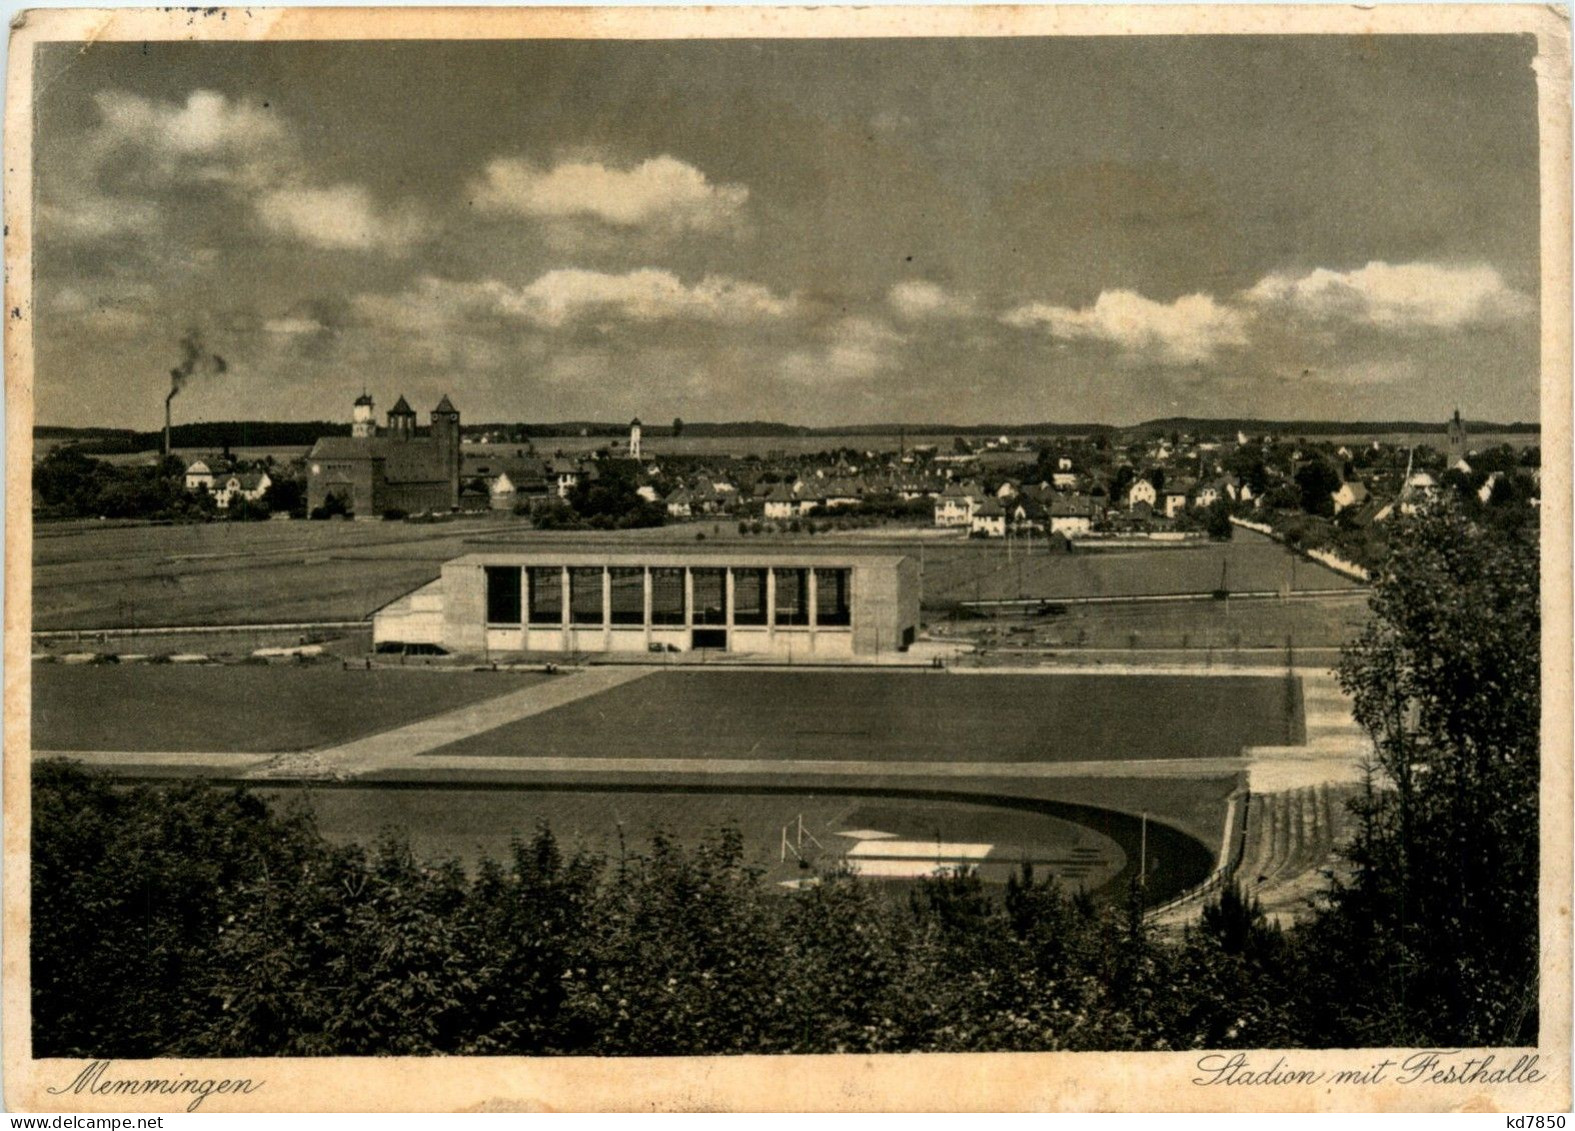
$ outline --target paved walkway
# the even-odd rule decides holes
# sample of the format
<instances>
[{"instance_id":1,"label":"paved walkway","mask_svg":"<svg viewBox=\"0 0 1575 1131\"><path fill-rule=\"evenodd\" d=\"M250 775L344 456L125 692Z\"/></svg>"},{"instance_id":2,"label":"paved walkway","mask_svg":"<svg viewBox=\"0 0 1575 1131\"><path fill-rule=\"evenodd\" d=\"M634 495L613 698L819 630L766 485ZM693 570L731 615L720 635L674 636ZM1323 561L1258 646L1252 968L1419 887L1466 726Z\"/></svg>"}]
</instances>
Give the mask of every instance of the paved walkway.
<instances>
[{"instance_id":1,"label":"paved walkway","mask_svg":"<svg viewBox=\"0 0 1575 1131\"><path fill-rule=\"evenodd\" d=\"M809 775L956 778L1041 779L1088 777L1182 778L1224 776L1242 771L1247 763L1243 758L1094 760L1057 762L980 762L689 758L619 758L472 756L429 756L399 764L398 769L418 769L438 776L449 770L484 771L527 777L545 774L657 774L771 776Z\"/></svg>"},{"instance_id":2,"label":"paved walkway","mask_svg":"<svg viewBox=\"0 0 1575 1131\"><path fill-rule=\"evenodd\" d=\"M349 776L411 763L419 756L465 738L488 731L645 677L660 668L630 667L589 668L509 693L337 746L311 751L282 754L246 775L256 777Z\"/></svg>"}]
</instances>

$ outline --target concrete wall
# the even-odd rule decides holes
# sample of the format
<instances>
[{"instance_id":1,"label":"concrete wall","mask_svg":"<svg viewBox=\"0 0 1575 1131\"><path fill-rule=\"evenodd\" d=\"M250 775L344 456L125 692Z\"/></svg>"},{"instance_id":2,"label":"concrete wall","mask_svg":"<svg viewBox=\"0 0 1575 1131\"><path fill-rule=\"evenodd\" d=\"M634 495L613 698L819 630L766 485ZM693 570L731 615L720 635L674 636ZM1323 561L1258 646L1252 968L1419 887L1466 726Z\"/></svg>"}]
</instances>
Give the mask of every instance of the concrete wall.
<instances>
[{"instance_id":1,"label":"concrete wall","mask_svg":"<svg viewBox=\"0 0 1575 1131\"><path fill-rule=\"evenodd\" d=\"M486 587L484 570L480 565L450 563L444 565L442 572L444 600L444 646L453 652L480 653L486 649Z\"/></svg>"},{"instance_id":2,"label":"concrete wall","mask_svg":"<svg viewBox=\"0 0 1575 1131\"><path fill-rule=\"evenodd\" d=\"M409 644L443 644L445 628L444 617L443 582L440 578L396 600L377 612L373 618L373 643L394 642Z\"/></svg>"}]
</instances>

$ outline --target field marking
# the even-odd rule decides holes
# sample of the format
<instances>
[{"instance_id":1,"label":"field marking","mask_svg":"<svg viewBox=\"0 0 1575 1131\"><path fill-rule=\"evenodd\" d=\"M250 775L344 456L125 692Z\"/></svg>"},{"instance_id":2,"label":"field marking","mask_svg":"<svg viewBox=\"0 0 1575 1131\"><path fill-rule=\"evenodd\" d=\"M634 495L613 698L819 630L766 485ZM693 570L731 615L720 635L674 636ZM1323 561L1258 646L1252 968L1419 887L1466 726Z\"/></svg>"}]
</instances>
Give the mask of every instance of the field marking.
<instances>
[{"instance_id":1,"label":"field marking","mask_svg":"<svg viewBox=\"0 0 1575 1131\"><path fill-rule=\"evenodd\" d=\"M360 773L405 763L430 751L648 676L660 668L628 666L586 669L438 714L406 725L327 748L276 756L257 776L294 776L303 772L335 776Z\"/></svg>"},{"instance_id":2,"label":"field marking","mask_svg":"<svg viewBox=\"0 0 1575 1131\"><path fill-rule=\"evenodd\" d=\"M986 858L995 846L991 844L980 843L912 841L908 840L891 840L883 842L862 841L846 851L845 858L925 859L951 861L976 860Z\"/></svg>"}]
</instances>

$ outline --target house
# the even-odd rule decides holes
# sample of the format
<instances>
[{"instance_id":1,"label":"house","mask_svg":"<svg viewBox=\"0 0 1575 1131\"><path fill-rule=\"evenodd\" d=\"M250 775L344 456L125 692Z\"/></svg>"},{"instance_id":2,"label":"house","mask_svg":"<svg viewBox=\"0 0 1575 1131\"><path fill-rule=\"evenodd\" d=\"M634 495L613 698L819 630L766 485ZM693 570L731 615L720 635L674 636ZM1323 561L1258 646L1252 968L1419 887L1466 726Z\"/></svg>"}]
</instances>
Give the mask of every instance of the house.
<instances>
[{"instance_id":1,"label":"house","mask_svg":"<svg viewBox=\"0 0 1575 1131\"><path fill-rule=\"evenodd\" d=\"M999 499L988 495L975 507L970 520L970 534L974 536L995 537L1004 537L1006 533L1007 518L1006 512Z\"/></svg>"},{"instance_id":2,"label":"house","mask_svg":"<svg viewBox=\"0 0 1575 1131\"><path fill-rule=\"evenodd\" d=\"M1163 512L1168 519L1187 509L1191 487L1189 483L1182 481L1167 486L1162 493L1163 497Z\"/></svg>"},{"instance_id":3,"label":"house","mask_svg":"<svg viewBox=\"0 0 1575 1131\"><path fill-rule=\"evenodd\" d=\"M216 505L221 509L228 509L237 498L252 501L260 500L272 482L267 472L237 472L221 477L217 480L213 490Z\"/></svg>"},{"instance_id":4,"label":"house","mask_svg":"<svg viewBox=\"0 0 1575 1131\"><path fill-rule=\"evenodd\" d=\"M1224 494L1223 485L1217 481L1211 481L1200 486L1197 490L1194 497L1195 505L1201 508L1206 508L1211 506L1222 498Z\"/></svg>"},{"instance_id":5,"label":"house","mask_svg":"<svg viewBox=\"0 0 1575 1131\"><path fill-rule=\"evenodd\" d=\"M948 484L936 499L934 506L934 525L941 527L970 527L975 505L974 499L970 497L963 485L956 482Z\"/></svg>"},{"instance_id":6,"label":"house","mask_svg":"<svg viewBox=\"0 0 1575 1131\"><path fill-rule=\"evenodd\" d=\"M1132 482L1127 491L1126 504L1129 510L1141 503L1153 508L1159 503L1159 494L1151 479L1146 476L1140 476Z\"/></svg>"},{"instance_id":7,"label":"house","mask_svg":"<svg viewBox=\"0 0 1575 1131\"><path fill-rule=\"evenodd\" d=\"M1352 507L1360 506L1366 502L1369 494L1365 485L1360 482L1346 481L1331 495L1334 513L1338 514Z\"/></svg>"},{"instance_id":8,"label":"house","mask_svg":"<svg viewBox=\"0 0 1575 1131\"><path fill-rule=\"evenodd\" d=\"M826 505L830 510L855 506L861 502L864 488L860 481L846 478L840 478L829 481L824 488L826 499Z\"/></svg>"},{"instance_id":9,"label":"house","mask_svg":"<svg viewBox=\"0 0 1575 1131\"><path fill-rule=\"evenodd\" d=\"M1045 532L1048 512L1044 504L1033 498L1024 495L1005 503L1009 525L1015 533Z\"/></svg>"},{"instance_id":10,"label":"house","mask_svg":"<svg viewBox=\"0 0 1575 1131\"><path fill-rule=\"evenodd\" d=\"M1051 481L1053 486L1059 490L1072 490L1078 485L1078 476L1070 467L1058 468L1052 474ZM1069 462L1064 460L1061 462Z\"/></svg>"},{"instance_id":11,"label":"house","mask_svg":"<svg viewBox=\"0 0 1575 1131\"><path fill-rule=\"evenodd\" d=\"M1019 494L1019 484L1015 481L1011 479L1004 479L995 492L997 499L1004 501L1009 500L1015 497Z\"/></svg>"},{"instance_id":12,"label":"house","mask_svg":"<svg viewBox=\"0 0 1575 1131\"><path fill-rule=\"evenodd\" d=\"M548 481L559 498L566 498L583 476L579 465L570 461L557 460L548 465L547 474Z\"/></svg>"},{"instance_id":13,"label":"house","mask_svg":"<svg viewBox=\"0 0 1575 1131\"><path fill-rule=\"evenodd\" d=\"M190 491L196 491L200 489L214 490L215 476L207 461L199 459L188 466L185 472L185 490Z\"/></svg>"},{"instance_id":14,"label":"house","mask_svg":"<svg viewBox=\"0 0 1575 1131\"><path fill-rule=\"evenodd\" d=\"M1080 495L1056 496L1049 504L1049 531L1069 538L1089 533L1096 516L1096 505L1091 497Z\"/></svg>"},{"instance_id":15,"label":"house","mask_svg":"<svg viewBox=\"0 0 1575 1131\"><path fill-rule=\"evenodd\" d=\"M488 483L489 503L490 509L498 511L511 511L518 501L519 493L514 483L506 472L501 472Z\"/></svg>"},{"instance_id":16,"label":"house","mask_svg":"<svg viewBox=\"0 0 1575 1131\"><path fill-rule=\"evenodd\" d=\"M685 518L692 517L694 508L693 497L690 491L685 488L679 488L668 495L665 501L667 514L671 517Z\"/></svg>"},{"instance_id":17,"label":"house","mask_svg":"<svg viewBox=\"0 0 1575 1131\"><path fill-rule=\"evenodd\" d=\"M817 504L817 500L812 497L813 492L806 488L805 494L801 495L794 492L788 485L780 483L775 485L766 498L764 504L764 516L769 519L790 519L800 517L811 512Z\"/></svg>"}]
</instances>

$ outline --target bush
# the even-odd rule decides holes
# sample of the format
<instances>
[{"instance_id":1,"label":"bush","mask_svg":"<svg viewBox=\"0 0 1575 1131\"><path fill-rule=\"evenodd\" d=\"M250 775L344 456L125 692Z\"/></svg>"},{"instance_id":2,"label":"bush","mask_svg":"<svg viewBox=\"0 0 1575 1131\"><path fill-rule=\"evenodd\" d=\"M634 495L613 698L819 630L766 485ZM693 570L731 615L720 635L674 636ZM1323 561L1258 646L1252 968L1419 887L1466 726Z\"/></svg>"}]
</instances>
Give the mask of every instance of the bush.
<instances>
[{"instance_id":1,"label":"bush","mask_svg":"<svg viewBox=\"0 0 1575 1131\"><path fill-rule=\"evenodd\" d=\"M405 509L397 507L391 507L384 510L381 517L385 521L402 521L408 517L408 513Z\"/></svg>"},{"instance_id":2,"label":"bush","mask_svg":"<svg viewBox=\"0 0 1575 1131\"><path fill-rule=\"evenodd\" d=\"M351 513L343 497L338 494L330 494L325 499L323 503L311 510L310 518L314 520L324 520L336 517L348 517Z\"/></svg>"}]
</instances>

